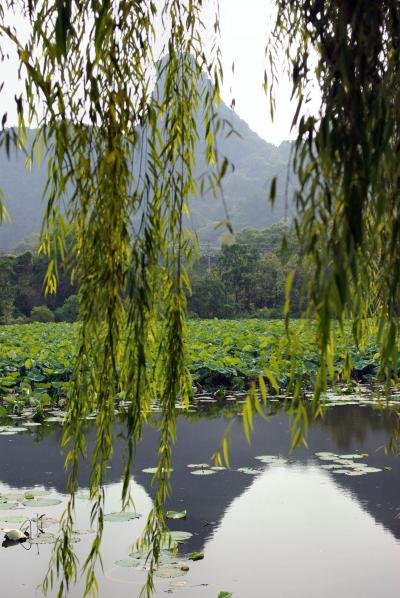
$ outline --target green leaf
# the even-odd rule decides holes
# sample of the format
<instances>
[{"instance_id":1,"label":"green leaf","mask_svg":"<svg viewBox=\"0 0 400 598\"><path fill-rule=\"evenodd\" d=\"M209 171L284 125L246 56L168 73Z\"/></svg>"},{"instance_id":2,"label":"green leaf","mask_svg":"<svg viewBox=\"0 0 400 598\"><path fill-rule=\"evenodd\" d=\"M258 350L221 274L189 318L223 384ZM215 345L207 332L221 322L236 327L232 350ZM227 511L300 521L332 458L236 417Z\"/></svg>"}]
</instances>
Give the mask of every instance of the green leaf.
<instances>
[{"instance_id":1,"label":"green leaf","mask_svg":"<svg viewBox=\"0 0 400 598\"><path fill-rule=\"evenodd\" d=\"M135 512L131 512L123 511L121 512L115 512L107 514L104 517L104 521L115 522L126 522L131 520L136 519L141 517L141 514Z\"/></svg>"},{"instance_id":2,"label":"green leaf","mask_svg":"<svg viewBox=\"0 0 400 598\"><path fill-rule=\"evenodd\" d=\"M188 558L193 561L196 561L204 559L204 553L202 552L190 552L192 553L188 553Z\"/></svg>"},{"instance_id":3,"label":"green leaf","mask_svg":"<svg viewBox=\"0 0 400 598\"><path fill-rule=\"evenodd\" d=\"M187 515L187 511L185 510L179 512L172 510L170 510L166 512L166 518L171 519L186 519Z\"/></svg>"}]
</instances>

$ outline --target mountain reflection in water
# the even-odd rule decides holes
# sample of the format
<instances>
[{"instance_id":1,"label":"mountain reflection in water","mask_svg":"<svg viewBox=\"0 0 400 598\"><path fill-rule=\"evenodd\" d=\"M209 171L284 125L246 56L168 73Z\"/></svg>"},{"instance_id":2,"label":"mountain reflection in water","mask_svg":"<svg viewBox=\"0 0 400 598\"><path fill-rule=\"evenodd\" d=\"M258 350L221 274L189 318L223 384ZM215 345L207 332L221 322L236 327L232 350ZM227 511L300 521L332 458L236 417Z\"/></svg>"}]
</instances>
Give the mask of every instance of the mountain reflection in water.
<instances>
[{"instance_id":1,"label":"mountain reflection in water","mask_svg":"<svg viewBox=\"0 0 400 598\"><path fill-rule=\"evenodd\" d=\"M400 521L396 516L399 506L400 470L398 457L383 452L396 422L393 414L368 407L340 406L328 409L324 419L311 424L308 439L309 448L301 448L290 454L290 435L287 415L279 412L267 421L255 419L255 433L249 446L244 436L241 418L236 415L232 426L230 456L232 471L223 471L210 476L194 476L186 466L190 463L210 463L211 455L218 446L227 424L226 417L178 417L177 440L173 453L172 496L168 501L168 508L188 511L187 521L170 521L170 528L190 531L194 536L182 547L185 552L203 550L206 558L193 564L179 593L182 598L199 596L215 598L221 590L232 591L235 598L283 598L289 596L360 598L381 596L390 598L399 595ZM45 427L34 433L0 438L1 464L0 483L12 489L40 485L51 488L62 494L65 490L64 458L59 449L62 429ZM145 523L143 518L133 525L107 523L104 538L105 577L100 576L100 596L138 596L145 577L133 569L123 570L113 565L115 559L128 557L129 547ZM158 434L156 428L148 427L137 450L134 471L136 509L144 514L148 512L156 489L151 485L152 476L141 471L156 464ZM314 453L321 451L340 453L368 453L366 460L373 467L392 467L390 471L355 477L340 475L322 469ZM113 459L108 470L108 509L118 510L121 470L125 447L123 427L117 424ZM285 456L290 460L286 466L274 468L266 465L264 472L255 477L234 471L238 468L261 466L253 457L264 454ZM31 596L29 585L33 579L15 581L10 574L6 586L10 595ZM4 550L1 554L0 572L7 562L8 570L18 566L20 555L4 558ZM80 484L83 489L88 485L90 465L88 461L81 464ZM41 554L42 566L34 579L33 586L41 581L50 547L46 547ZM160 596L170 587L167 579L157 582ZM88 424L88 447L93 446L95 427ZM79 586L69 593L75 598L83 594ZM115 543L115 529L119 535L117 551Z\"/></svg>"}]
</instances>

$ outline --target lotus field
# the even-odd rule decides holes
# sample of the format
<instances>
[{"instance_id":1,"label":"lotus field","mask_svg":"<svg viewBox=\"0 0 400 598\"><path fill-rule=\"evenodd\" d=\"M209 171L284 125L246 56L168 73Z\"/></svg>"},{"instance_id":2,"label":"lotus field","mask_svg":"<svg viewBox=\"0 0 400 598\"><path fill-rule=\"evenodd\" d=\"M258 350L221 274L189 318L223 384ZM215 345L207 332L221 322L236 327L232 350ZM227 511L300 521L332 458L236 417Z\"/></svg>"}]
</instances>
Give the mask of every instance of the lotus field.
<instances>
[{"instance_id":1,"label":"lotus field","mask_svg":"<svg viewBox=\"0 0 400 598\"><path fill-rule=\"evenodd\" d=\"M188 324L187 355L194 385L199 389L213 389L220 387L241 390L245 389L251 380L257 380L261 374L271 386L285 387L290 376L300 376L311 384L318 367L318 354L314 341L313 329L308 321L292 321L290 339L286 334L284 322L279 320L191 320ZM67 324L36 324L4 326L0 327L0 394L4 403L29 398L43 404L56 403L67 396L69 382L77 349L77 325ZM363 380L371 379L376 372L379 358L372 335L364 347L357 349L353 346L349 349L354 377ZM344 365L347 347L345 340L338 335L334 363L335 376L340 380Z\"/></svg>"}]
</instances>

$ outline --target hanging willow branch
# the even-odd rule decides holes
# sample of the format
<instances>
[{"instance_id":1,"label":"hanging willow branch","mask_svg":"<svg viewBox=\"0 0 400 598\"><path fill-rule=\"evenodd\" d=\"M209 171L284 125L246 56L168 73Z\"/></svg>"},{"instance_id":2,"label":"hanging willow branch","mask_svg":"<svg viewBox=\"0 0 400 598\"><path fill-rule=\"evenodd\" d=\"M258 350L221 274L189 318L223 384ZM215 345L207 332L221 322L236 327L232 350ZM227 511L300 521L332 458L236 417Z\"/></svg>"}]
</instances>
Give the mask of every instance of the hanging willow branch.
<instances>
[{"instance_id":1,"label":"hanging willow branch","mask_svg":"<svg viewBox=\"0 0 400 598\"><path fill-rule=\"evenodd\" d=\"M274 88L277 83L277 58L284 54L297 105L293 125L298 131L293 154L293 167L299 181L296 203L297 211L295 225L303 254L312 266L307 288L309 311L317 321L317 341L320 347L321 366L316 388L316 409L320 392L325 388L330 366L333 362L333 335L337 321L342 329L346 317L353 319L353 333L356 343L360 342L369 316L377 316L383 372L388 379L397 374L398 319L400 302L400 162L398 158L400 146L400 89L397 83L400 73L400 6L397 0L276 0L277 14L274 28L267 50L271 66L266 77L266 85L274 112ZM309 100L319 92L321 98L319 113L309 115L306 109Z\"/></svg>"},{"instance_id":2,"label":"hanging willow branch","mask_svg":"<svg viewBox=\"0 0 400 598\"><path fill-rule=\"evenodd\" d=\"M35 0L9 0L7 10L0 9L0 38L13 42L26 77L26 106L21 115L21 135L26 125L36 119L39 126L33 149L49 153L48 177L45 192L46 210L42 235L42 249L51 257L46 277L47 290L54 291L57 285L57 264L75 256L75 276L79 281L80 314L79 345L63 441L68 450L69 490L71 497L61 523L62 537L56 542L44 589L54 585L56 575L60 575L59 596L67 592L78 575L78 563L70 542L74 521L74 508L79 458L86 454L85 419L91 412L97 413L95 447L90 457L92 464L90 492L93 503L91 518L97 533L83 567L86 578L86 593L98 590L95 569L100 557L106 466L112 454L113 428L116 400L130 401L126 425L128 447L123 480L122 504L129 504L130 474L134 450L152 401L161 401L159 460L156 495L143 540L150 548L150 574L145 591L148 596L153 588L152 575L165 529L162 509L168 492L171 450L175 435L175 402L187 402L190 380L184 361L186 294L189 284L186 268L197 246L183 222L189 200L197 191L194 150L201 131L205 131L206 163L212 166L208 182L217 190L227 163L220 167L212 132L216 126L221 70L217 45L205 58L203 37L202 0L166 0L156 3L149 0ZM30 19L30 35L26 42L8 24L8 17L21 11ZM163 42L166 55L161 61L155 51Z\"/></svg>"}]
</instances>

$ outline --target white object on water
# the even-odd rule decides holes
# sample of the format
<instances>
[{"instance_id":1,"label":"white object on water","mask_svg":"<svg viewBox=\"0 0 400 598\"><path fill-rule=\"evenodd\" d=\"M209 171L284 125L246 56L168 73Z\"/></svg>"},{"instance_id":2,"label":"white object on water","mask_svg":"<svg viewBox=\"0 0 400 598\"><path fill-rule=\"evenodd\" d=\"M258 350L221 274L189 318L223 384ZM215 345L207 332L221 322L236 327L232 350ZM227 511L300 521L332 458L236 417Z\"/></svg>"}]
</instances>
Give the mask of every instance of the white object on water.
<instances>
[{"instance_id":1,"label":"white object on water","mask_svg":"<svg viewBox=\"0 0 400 598\"><path fill-rule=\"evenodd\" d=\"M29 534L27 531L23 531L19 529L15 529L9 528L11 529L4 529L3 531L7 540L16 541L25 541L28 537L29 539Z\"/></svg>"}]
</instances>

